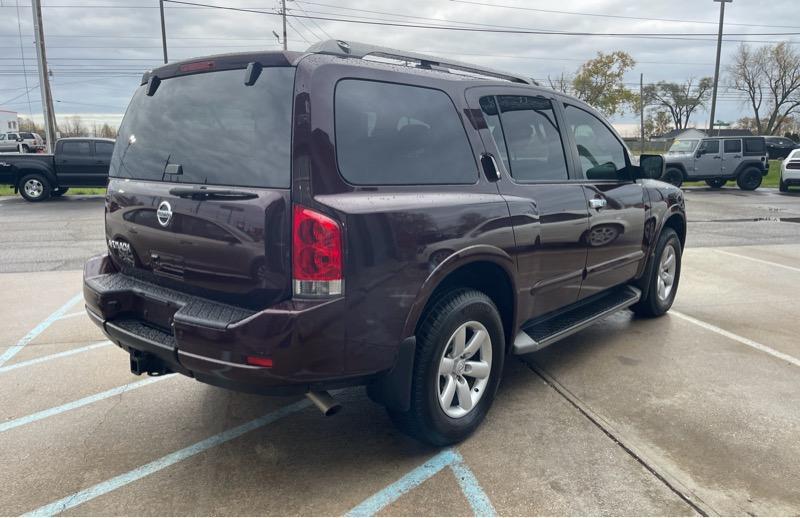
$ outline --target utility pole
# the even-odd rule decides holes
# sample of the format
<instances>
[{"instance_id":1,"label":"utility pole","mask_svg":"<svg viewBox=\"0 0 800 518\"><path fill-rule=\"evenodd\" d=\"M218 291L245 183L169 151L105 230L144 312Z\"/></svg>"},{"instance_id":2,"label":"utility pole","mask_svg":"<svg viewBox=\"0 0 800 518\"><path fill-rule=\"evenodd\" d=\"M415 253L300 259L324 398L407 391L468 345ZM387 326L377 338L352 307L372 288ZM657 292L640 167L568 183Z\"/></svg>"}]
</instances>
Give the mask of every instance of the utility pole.
<instances>
[{"instance_id":1,"label":"utility pole","mask_svg":"<svg viewBox=\"0 0 800 518\"><path fill-rule=\"evenodd\" d=\"M31 0L33 16L35 39L42 104L43 115L47 142L47 152L52 154L57 136L57 129L49 80L49 77L44 39L44 34L42 18L41 0Z\"/></svg>"},{"instance_id":2,"label":"utility pole","mask_svg":"<svg viewBox=\"0 0 800 518\"><path fill-rule=\"evenodd\" d=\"M715 122L715 115L717 95L718 86L722 39L725 7L725 3L730 3L734 0L713 0L716 2L720 3L720 13L718 34L716 54L716 59L715 70L712 94L712 99L709 128L709 136L713 136L713 130Z\"/></svg>"},{"instance_id":3,"label":"utility pole","mask_svg":"<svg viewBox=\"0 0 800 518\"><path fill-rule=\"evenodd\" d=\"M640 155L644 154L645 138L644 115L644 100L643 77L643 73L640 73L640 135L641 139L640 150Z\"/></svg>"},{"instance_id":4,"label":"utility pole","mask_svg":"<svg viewBox=\"0 0 800 518\"><path fill-rule=\"evenodd\" d=\"M165 23L164 0L159 0L160 17L161 27L162 42L163 56L164 64L168 64L167 45L166 34Z\"/></svg>"},{"instance_id":5,"label":"utility pole","mask_svg":"<svg viewBox=\"0 0 800 518\"><path fill-rule=\"evenodd\" d=\"M287 31L286 8L286 0L281 0L282 4L282 10L283 32L283 51L287 50Z\"/></svg>"}]
</instances>

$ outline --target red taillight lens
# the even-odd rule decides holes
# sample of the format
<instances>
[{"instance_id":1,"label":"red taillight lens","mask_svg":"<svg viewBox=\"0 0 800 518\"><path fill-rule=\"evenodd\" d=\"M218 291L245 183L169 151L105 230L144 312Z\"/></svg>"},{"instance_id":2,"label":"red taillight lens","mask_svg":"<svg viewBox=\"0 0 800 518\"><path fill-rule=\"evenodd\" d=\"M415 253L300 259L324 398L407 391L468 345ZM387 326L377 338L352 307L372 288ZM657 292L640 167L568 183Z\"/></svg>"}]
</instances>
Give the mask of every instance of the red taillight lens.
<instances>
[{"instance_id":1,"label":"red taillight lens","mask_svg":"<svg viewBox=\"0 0 800 518\"><path fill-rule=\"evenodd\" d=\"M273 368L273 361L271 358L267 358L255 356L247 356L246 359L247 364L267 368Z\"/></svg>"},{"instance_id":2,"label":"red taillight lens","mask_svg":"<svg viewBox=\"0 0 800 518\"><path fill-rule=\"evenodd\" d=\"M340 225L333 219L304 207L295 205L293 211L293 244L292 257L294 288L295 295L310 296L338 295L342 293L343 268L342 233Z\"/></svg>"}]
</instances>

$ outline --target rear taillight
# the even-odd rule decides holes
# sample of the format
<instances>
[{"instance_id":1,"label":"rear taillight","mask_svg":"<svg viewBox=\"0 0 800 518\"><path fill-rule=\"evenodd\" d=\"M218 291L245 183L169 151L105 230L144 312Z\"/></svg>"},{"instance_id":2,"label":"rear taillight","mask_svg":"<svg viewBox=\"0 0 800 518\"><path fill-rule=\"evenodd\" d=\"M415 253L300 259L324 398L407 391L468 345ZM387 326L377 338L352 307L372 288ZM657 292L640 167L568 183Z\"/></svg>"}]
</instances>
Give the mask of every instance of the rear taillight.
<instances>
[{"instance_id":1,"label":"rear taillight","mask_svg":"<svg viewBox=\"0 0 800 518\"><path fill-rule=\"evenodd\" d=\"M309 296L313 297L333 295L341 295L343 290L343 269L342 232L339 223L326 216L304 207L295 205L293 211L293 238L292 259L294 294L298 296Z\"/></svg>"}]
</instances>

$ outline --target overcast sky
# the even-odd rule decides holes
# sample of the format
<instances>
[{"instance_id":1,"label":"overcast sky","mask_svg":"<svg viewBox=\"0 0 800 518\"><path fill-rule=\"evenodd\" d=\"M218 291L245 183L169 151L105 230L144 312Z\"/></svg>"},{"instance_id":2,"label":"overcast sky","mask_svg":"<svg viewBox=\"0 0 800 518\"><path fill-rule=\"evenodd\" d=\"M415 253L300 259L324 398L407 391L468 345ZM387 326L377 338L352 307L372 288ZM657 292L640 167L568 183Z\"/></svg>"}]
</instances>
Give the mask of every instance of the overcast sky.
<instances>
[{"instance_id":1,"label":"overcast sky","mask_svg":"<svg viewBox=\"0 0 800 518\"><path fill-rule=\"evenodd\" d=\"M333 21L290 18L289 49L304 50L310 42L329 37L374 43L409 50L433 53L532 76L541 81L564 72L570 73L599 51L627 50L638 63L625 80L637 91L640 72L648 83L661 80L676 81L713 75L716 39L719 4L709 0L632 1L628 0L562 0L558 2L534 0L367 0L288 0L289 14L418 24L604 33L689 33L697 35L682 39L576 36L472 32L369 25ZM57 116L81 114L84 119L115 122L120 118L143 71L161 62L158 0L42 0L48 59L53 77L52 86ZM166 20L170 61L216 53L278 48L272 31L281 32L280 16L167 4ZM18 111L22 115L41 113L29 0L19 0L19 19L15 0L0 0L0 106ZM760 33L800 33L800 20L788 15L797 11L797 0L736 0L726 8L726 32L730 34L723 43L723 68L741 39L757 45L784 40L800 42L797 35L771 36L753 35ZM722 89L716 118L731 122L749 113L733 93ZM276 11L279 0L197 0L201 3ZM629 114L614 119L623 128L636 120ZM707 112L699 112L694 121L700 126L707 125ZM23 72L22 52L25 57L27 89ZM729 83L723 73L721 85ZM584 14L548 12L554 10Z\"/></svg>"}]
</instances>

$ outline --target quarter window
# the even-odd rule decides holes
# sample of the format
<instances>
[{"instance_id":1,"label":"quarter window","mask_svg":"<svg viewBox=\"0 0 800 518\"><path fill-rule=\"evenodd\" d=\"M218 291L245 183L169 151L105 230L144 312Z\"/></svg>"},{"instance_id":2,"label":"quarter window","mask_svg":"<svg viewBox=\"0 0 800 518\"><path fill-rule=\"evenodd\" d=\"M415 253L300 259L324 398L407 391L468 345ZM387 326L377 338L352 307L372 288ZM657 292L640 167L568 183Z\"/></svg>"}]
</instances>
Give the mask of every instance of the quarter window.
<instances>
[{"instance_id":1,"label":"quarter window","mask_svg":"<svg viewBox=\"0 0 800 518\"><path fill-rule=\"evenodd\" d=\"M451 99L442 91L414 86L349 79L338 82L335 94L335 126L337 161L342 176L349 182L359 185L469 184L477 180L477 165L462 122Z\"/></svg>"},{"instance_id":2,"label":"quarter window","mask_svg":"<svg viewBox=\"0 0 800 518\"><path fill-rule=\"evenodd\" d=\"M525 96L497 96L496 98L483 97L480 102L487 124L505 165L515 179L522 182L546 180L566 180L568 176L565 153L558 124L551 101L543 97Z\"/></svg>"},{"instance_id":3,"label":"quarter window","mask_svg":"<svg viewBox=\"0 0 800 518\"><path fill-rule=\"evenodd\" d=\"M573 106L567 105L565 111L567 123L574 137L582 169L587 179L618 179L621 173L625 171L627 166L624 147L607 126L599 119L585 110Z\"/></svg>"},{"instance_id":4,"label":"quarter window","mask_svg":"<svg viewBox=\"0 0 800 518\"><path fill-rule=\"evenodd\" d=\"M741 153L741 140L724 140L724 153Z\"/></svg>"}]
</instances>

